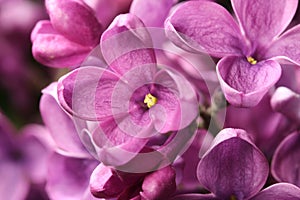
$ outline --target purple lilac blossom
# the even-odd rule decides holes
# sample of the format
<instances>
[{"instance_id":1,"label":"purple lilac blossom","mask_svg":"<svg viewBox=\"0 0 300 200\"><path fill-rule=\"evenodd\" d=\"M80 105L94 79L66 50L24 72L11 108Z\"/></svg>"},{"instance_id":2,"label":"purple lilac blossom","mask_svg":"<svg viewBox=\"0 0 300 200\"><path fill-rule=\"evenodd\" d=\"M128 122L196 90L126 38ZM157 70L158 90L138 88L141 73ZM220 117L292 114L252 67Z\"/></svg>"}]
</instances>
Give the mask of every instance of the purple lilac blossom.
<instances>
[{"instance_id":1,"label":"purple lilac blossom","mask_svg":"<svg viewBox=\"0 0 300 200\"><path fill-rule=\"evenodd\" d=\"M144 148L150 137L160 133L167 133L170 131L176 131L188 127L196 117L198 111L197 106L197 97L192 85L181 76L173 71L165 69L159 69L156 65L156 60L150 36L143 24L137 17L131 14L119 15L102 35L100 44L102 53L105 60L109 65L108 69L90 66L79 68L66 75L59 80L58 87L58 96L60 103L65 109L76 117L86 120L90 120L99 122L99 127L92 134L93 143L100 148L97 153L101 161L114 166L124 164ZM133 153L130 155L126 154L126 150ZM176 134L180 136L185 137L183 134ZM115 154L120 150L119 155Z\"/></svg>"},{"instance_id":2,"label":"purple lilac blossom","mask_svg":"<svg viewBox=\"0 0 300 200\"><path fill-rule=\"evenodd\" d=\"M55 141L56 151L51 155L48 170L46 189L51 199L85 199L87 200L99 198L112 198L125 199L141 197L148 199L166 198L176 191L175 174L175 170L170 166L161 169L152 173L145 173L141 174L135 173L127 173L118 171L110 167L105 166L91 156L83 146L76 131L74 123L70 115L63 111L58 104L56 92L57 83L53 83L43 90L43 95L41 99L40 106L41 112L45 123ZM61 127L64 127L64 134L61 133ZM92 194L96 196L93 198Z\"/></svg>"},{"instance_id":3,"label":"purple lilac blossom","mask_svg":"<svg viewBox=\"0 0 300 200\"><path fill-rule=\"evenodd\" d=\"M166 21L167 34L172 41L183 48L195 52L205 52L217 57L222 58L217 65L217 72L220 83L226 98L230 103L236 106L249 107L257 105L262 98L267 92L279 79L281 75L281 67L278 62L279 57L285 59L299 65L299 38L298 25L281 35L292 19L297 7L298 1L267 1L263 0L254 2L250 1L233 0L231 1L238 23L233 18L223 7L213 2L199 1L186 2L177 8Z\"/></svg>"},{"instance_id":4,"label":"purple lilac blossom","mask_svg":"<svg viewBox=\"0 0 300 200\"><path fill-rule=\"evenodd\" d=\"M109 15L103 15L104 19L103 23L107 23L107 19L110 19L123 10L130 1L124 1L120 10L118 8L118 4L112 3L108 3L93 1L73 0L46 0L45 3L50 19L51 20L43 20L38 22L32 32L31 39L33 44L32 51L34 58L41 63L47 66L60 68L67 67L78 67L81 63L98 43L102 32L105 28L105 24L101 25L103 19L99 19L103 10L109 13ZM109 12L110 11L116 11L114 12Z\"/></svg>"}]
</instances>

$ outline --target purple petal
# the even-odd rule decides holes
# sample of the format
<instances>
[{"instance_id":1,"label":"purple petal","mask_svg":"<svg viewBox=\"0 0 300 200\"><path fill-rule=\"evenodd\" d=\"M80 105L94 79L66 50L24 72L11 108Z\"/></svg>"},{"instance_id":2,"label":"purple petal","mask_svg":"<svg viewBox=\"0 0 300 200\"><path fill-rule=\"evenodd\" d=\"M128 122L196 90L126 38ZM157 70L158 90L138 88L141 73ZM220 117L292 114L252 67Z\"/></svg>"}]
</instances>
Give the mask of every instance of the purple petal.
<instances>
[{"instance_id":1,"label":"purple petal","mask_svg":"<svg viewBox=\"0 0 300 200\"><path fill-rule=\"evenodd\" d=\"M48 66L60 68L65 67L76 66L80 64L85 58L91 50L91 48L80 45L69 40L55 31L49 21L41 21L37 23L32 33L31 38L33 43L32 48L32 52L35 59L41 63Z\"/></svg>"},{"instance_id":2,"label":"purple petal","mask_svg":"<svg viewBox=\"0 0 300 200\"><path fill-rule=\"evenodd\" d=\"M29 190L30 184L23 170L19 165L11 163L1 160L0 163L0 174L1 178L0 185L0 189L1 199L5 199L16 200L25 199L27 195Z\"/></svg>"},{"instance_id":3,"label":"purple petal","mask_svg":"<svg viewBox=\"0 0 300 200\"><path fill-rule=\"evenodd\" d=\"M276 179L277 180L281 182L288 182L296 185L300 188L300 167L299 169L300 161L300 132L296 132L286 137L277 148L274 154L271 167L272 173L272 174Z\"/></svg>"},{"instance_id":4,"label":"purple petal","mask_svg":"<svg viewBox=\"0 0 300 200\"><path fill-rule=\"evenodd\" d=\"M53 83L45 89L43 90L43 94L40 101L40 109L41 115L45 124L50 131L52 137L57 147L65 152L69 155L72 155L76 157L88 157L90 156L84 147L79 137L73 121L70 116L65 113L59 105L57 99L56 95L57 87L57 83Z\"/></svg>"},{"instance_id":5,"label":"purple petal","mask_svg":"<svg viewBox=\"0 0 300 200\"><path fill-rule=\"evenodd\" d=\"M252 107L258 104L271 87L278 81L281 75L281 66L276 62L272 60L267 60L256 63L258 64L253 65L248 62L246 58L240 57L225 57L218 62L217 69L217 74L223 91L227 100L232 104L236 106L248 107Z\"/></svg>"},{"instance_id":6,"label":"purple petal","mask_svg":"<svg viewBox=\"0 0 300 200\"><path fill-rule=\"evenodd\" d=\"M78 43L84 46L95 46L99 42L101 31L101 27L91 8L86 5L83 1L77 0L46 0L45 3L49 14L50 20L53 26L59 33L63 35L70 40L76 43Z\"/></svg>"},{"instance_id":7,"label":"purple petal","mask_svg":"<svg viewBox=\"0 0 300 200\"><path fill-rule=\"evenodd\" d=\"M172 195L176 190L176 186L175 179L176 175L175 171L170 165L166 167L158 170L146 176L143 182L142 186L142 190L143 190L140 194L143 198L148 199L166 199Z\"/></svg>"},{"instance_id":8,"label":"purple petal","mask_svg":"<svg viewBox=\"0 0 300 200\"><path fill-rule=\"evenodd\" d=\"M272 97L271 102L272 108L276 111L281 113L286 116L290 119L294 121L299 124L300 122L300 95L298 94L297 94L288 88L284 87L279 87L275 92Z\"/></svg>"},{"instance_id":9,"label":"purple petal","mask_svg":"<svg viewBox=\"0 0 300 200\"><path fill-rule=\"evenodd\" d=\"M269 58L275 57L282 58L286 59L298 65L300 65L300 37L300 25L297 25L286 32L271 44L266 53L264 57Z\"/></svg>"},{"instance_id":10,"label":"purple petal","mask_svg":"<svg viewBox=\"0 0 300 200\"><path fill-rule=\"evenodd\" d=\"M154 89L158 99L157 104L150 109L150 117L154 120L155 128L160 132L164 133L173 130L179 130L189 125L196 117L198 113L198 104L197 97L192 85L188 82L185 78L178 74L169 70L161 70L156 76L154 80L157 88Z\"/></svg>"},{"instance_id":11,"label":"purple petal","mask_svg":"<svg viewBox=\"0 0 300 200\"><path fill-rule=\"evenodd\" d=\"M110 26L102 35L100 44L103 56L106 61L113 70L122 75L129 71L133 68L139 66L150 66L148 74L151 76L155 73L156 69L155 65L156 61L154 51L152 47L152 40L149 33L140 19L135 16L131 14L124 14L116 17Z\"/></svg>"},{"instance_id":12,"label":"purple petal","mask_svg":"<svg viewBox=\"0 0 300 200\"><path fill-rule=\"evenodd\" d=\"M89 180L92 173L93 169L97 166L98 162L94 160L74 158L70 157L66 157L56 153L54 153L51 158L49 163L48 172L48 176L46 188L47 192L51 199L63 200L67 199L74 200L82 199L86 194L86 192L89 188Z\"/></svg>"},{"instance_id":13,"label":"purple petal","mask_svg":"<svg viewBox=\"0 0 300 200\"><path fill-rule=\"evenodd\" d=\"M299 188L294 185L287 183L279 183L272 185L265 189L260 192L252 198L250 199L253 200L295 200L299 200L300 196L300 188Z\"/></svg>"},{"instance_id":14,"label":"purple petal","mask_svg":"<svg viewBox=\"0 0 300 200\"><path fill-rule=\"evenodd\" d=\"M259 48L265 45L269 45L269 43L284 31L291 21L296 11L298 2L297 0L278 0L272 1L258 0L254 2L250 0L233 0L232 3L233 7L241 26L245 32L246 36L250 39L254 47Z\"/></svg>"},{"instance_id":15,"label":"purple petal","mask_svg":"<svg viewBox=\"0 0 300 200\"><path fill-rule=\"evenodd\" d=\"M115 86L119 78L116 74L102 68L96 67L83 67L79 68L60 78L58 82L58 98L60 103L67 111L73 115L82 119L89 120L97 120L108 117L112 116L111 101L112 101L111 97Z\"/></svg>"},{"instance_id":16,"label":"purple petal","mask_svg":"<svg viewBox=\"0 0 300 200\"><path fill-rule=\"evenodd\" d=\"M247 133L240 129L223 129L216 137L211 147L202 158L199 163L197 171L197 175L199 180L202 185L217 196L223 199L229 199L233 196L238 199L246 199L254 195L262 188L266 181L268 176L268 162L264 156L257 147L252 144Z\"/></svg>"},{"instance_id":17,"label":"purple petal","mask_svg":"<svg viewBox=\"0 0 300 200\"><path fill-rule=\"evenodd\" d=\"M221 6L215 3L207 1L192 1L185 3L178 7L165 22L166 32L168 36L176 45L181 46L186 45L190 47L187 51L193 49L193 51L204 52L218 57L222 57L228 55L240 55L247 52L248 50L245 45L239 27L227 10Z\"/></svg>"},{"instance_id":18,"label":"purple petal","mask_svg":"<svg viewBox=\"0 0 300 200\"><path fill-rule=\"evenodd\" d=\"M134 14L142 20L146 26L147 27L163 27L164 22L169 13L170 10L177 0L162 0L158 1L146 0L134 0L131 5L130 9L130 13ZM145 14L148 13L151 12L151 14Z\"/></svg>"}]
</instances>

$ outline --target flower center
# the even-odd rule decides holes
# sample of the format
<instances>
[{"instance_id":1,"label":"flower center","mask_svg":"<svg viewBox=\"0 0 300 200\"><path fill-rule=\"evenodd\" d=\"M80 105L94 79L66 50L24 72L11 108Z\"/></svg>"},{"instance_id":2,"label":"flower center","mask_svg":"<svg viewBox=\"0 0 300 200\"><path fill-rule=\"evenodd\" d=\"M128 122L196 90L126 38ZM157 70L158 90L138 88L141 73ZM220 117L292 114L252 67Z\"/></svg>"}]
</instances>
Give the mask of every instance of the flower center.
<instances>
[{"instance_id":1,"label":"flower center","mask_svg":"<svg viewBox=\"0 0 300 200\"><path fill-rule=\"evenodd\" d=\"M156 104L157 102L157 98L151 94L149 93L146 95L145 96L144 103L146 104L148 108L150 108Z\"/></svg>"},{"instance_id":2,"label":"flower center","mask_svg":"<svg viewBox=\"0 0 300 200\"><path fill-rule=\"evenodd\" d=\"M248 58L247 56L247 60L250 64L254 65L257 64L257 59L256 61L253 57L249 56Z\"/></svg>"}]
</instances>

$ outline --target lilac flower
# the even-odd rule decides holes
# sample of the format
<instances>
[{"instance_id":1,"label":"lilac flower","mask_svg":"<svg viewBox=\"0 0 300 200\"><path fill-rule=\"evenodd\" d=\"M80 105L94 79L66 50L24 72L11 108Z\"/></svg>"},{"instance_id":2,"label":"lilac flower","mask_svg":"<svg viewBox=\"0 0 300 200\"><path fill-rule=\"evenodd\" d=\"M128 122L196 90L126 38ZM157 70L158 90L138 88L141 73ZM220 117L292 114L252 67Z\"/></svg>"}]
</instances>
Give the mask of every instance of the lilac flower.
<instances>
[{"instance_id":1,"label":"lilac flower","mask_svg":"<svg viewBox=\"0 0 300 200\"><path fill-rule=\"evenodd\" d=\"M81 0L47 0L45 1L50 20L43 20L38 22L32 32L31 39L33 43L32 50L33 55L36 60L45 65L52 67L77 67L86 57L98 43L102 32L105 28L105 24L100 23L105 23L121 11L131 1L125 1L120 5L115 2L109 4L105 1L95 1L89 0L85 1ZM120 11L117 6L121 6L123 7ZM105 18L100 19L101 16Z\"/></svg>"},{"instance_id":2,"label":"lilac flower","mask_svg":"<svg viewBox=\"0 0 300 200\"><path fill-rule=\"evenodd\" d=\"M45 180L47 172L47 165L50 153L52 148L51 143L51 138L48 138L49 134L43 126L35 124L28 125L21 130L20 135L16 135L15 131L9 124L5 117L0 113L0 172L1 176L0 187L0 194L1 198L5 199L18 200L25 199L29 193L30 188L33 184L39 187L39 190L42 190Z\"/></svg>"},{"instance_id":3,"label":"lilac flower","mask_svg":"<svg viewBox=\"0 0 300 200\"><path fill-rule=\"evenodd\" d=\"M224 129L216 136L210 148L200 160L197 171L198 180L205 188L212 192L212 194L188 194L178 195L173 198L177 200L182 199L197 199L202 200L215 199L234 199L238 200L257 199L283 199L284 196L288 199L295 199L299 197L300 188L298 188L290 184L277 184L259 192L267 180L269 169L267 160L262 153L252 142L246 132L240 129L229 129ZM281 192L274 192L277 188Z\"/></svg>"},{"instance_id":4,"label":"lilac flower","mask_svg":"<svg viewBox=\"0 0 300 200\"><path fill-rule=\"evenodd\" d=\"M101 164L88 154L87 150L85 150L80 141L71 117L60 108L57 101L56 92L57 83L53 83L43 90L43 95L41 99L40 106L41 111L44 121L51 132L57 147L56 152L51 156L50 161L46 186L49 196L54 199L84 199L88 200L92 199L96 199L92 194L98 198L111 198L118 197L118 199L129 199L137 196L149 199L154 199L167 197L173 193L176 189L175 178L175 172L173 168L169 166L160 170L150 173L128 173L119 171ZM65 130L63 135L60 130Z\"/></svg>"},{"instance_id":5,"label":"lilac flower","mask_svg":"<svg viewBox=\"0 0 300 200\"><path fill-rule=\"evenodd\" d=\"M213 2L199 1L188 2L178 7L166 22L167 33L170 39L176 44L188 50L196 52L206 52L211 55L222 58L217 65L217 72L220 83L226 98L232 105L247 107L255 106L272 86L277 82L281 75L281 68L278 62L273 59L283 58L299 65L299 26L296 26L281 35L292 19L297 7L297 0L287 1L288 0L276 1L250 1L232 0L232 5L239 24L239 26L231 15L221 6Z\"/></svg>"},{"instance_id":6,"label":"lilac flower","mask_svg":"<svg viewBox=\"0 0 300 200\"><path fill-rule=\"evenodd\" d=\"M157 135L157 133L166 133L170 131L175 131L183 129L190 125L197 115L197 96L191 84L178 74L172 71L164 69L159 70L156 64L156 60L150 36L143 24L138 18L131 14L127 14L118 16L103 34L100 43L102 53L105 60L109 67L108 69L90 66L79 68L66 75L59 80L58 91L60 104L69 112L78 118L85 120L95 121L99 123L99 127L95 130L91 132L93 142L97 147L97 153L101 161L108 165L118 166L126 163L140 151L144 148L150 137ZM125 152L133 152L129 155Z\"/></svg>"},{"instance_id":7,"label":"lilac flower","mask_svg":"<svg viewBox=\"0 0 300 200\"><path fill-rule=\"evenodd\" d=\"M300 167L299 169L300 161L300 132L295 132L295 133L288 135L281 143L276 150L273 157L271 166L272 174L278 182L288 182L296 185L300 188Z\"/></svg>"}]
</instances>

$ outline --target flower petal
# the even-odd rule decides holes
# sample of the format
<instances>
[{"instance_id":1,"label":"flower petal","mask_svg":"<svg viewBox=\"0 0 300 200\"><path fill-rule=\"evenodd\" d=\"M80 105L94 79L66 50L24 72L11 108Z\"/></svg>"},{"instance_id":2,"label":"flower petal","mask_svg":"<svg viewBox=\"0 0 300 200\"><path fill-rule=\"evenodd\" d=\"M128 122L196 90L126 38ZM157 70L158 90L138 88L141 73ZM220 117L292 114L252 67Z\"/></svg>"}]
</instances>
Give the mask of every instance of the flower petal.
<instances>
[{"instance_id":1,"label":"flower petal","mask_svg":"<svg viewBox=\"0 0 300 200\"><path fill-rule=\"evenodd\" d=\"M82 1L78 0L46 0L45 3L49 14L50 20L54 28L61 34L73 42L78 43L84 46L96 46L99 41L101 33L101 26L98 21L94 14L93 10L89 7Z\"/></svg>"},{"instance_id":2,"label":"flower petal","mask_svg":"<svg viewBox=\"0 0 300 200\"><path fill-rule=\"evenodd\" d=\"M277 0L273 1L257 0L255 2L250 0L233 0L232 3L233 7L241 26L245 32L246 35L250 40L254 47L259 48L269 44L269 43L284 31L291 21L296 11L298 2L297 0Z\"/></svg>"},{"instance_id":3,"label":"flower petal","mask_svg":"<svg viewBox=\"0 0 300 200\"><path fill-rule=\"evenodd\" d=\"M196 94L192 85L182 76L170 70L162 70L156 74L154 81L157 86L154 90L154 95L156 95L158 99L157 104L150 109L150 116L154 121L155 127L158 131L163 133L174 130L179 130L184 128L188 126L196 117L198 113L198 102Z\"/></svg>"},{"instance_id":4,"label":"flower petal","mask_svg":"<svg viewBox=\"0 0 300 200\"><path fill-rule=\"evenodd\" d=\"M129 71L134 67L146 65L147 66L153 66L149 70L148 74L153 74L156 70L155 64L156 60L153 48L152 41L151 37L141 20L135 16L131 14L124 14L116 17L110 26L102 35L100 44L103 56L106 61L113 70L119 74L124 74Z\"/></svg>"},{"instance_id":5,"label":"flower petal","mask_svg":"<svg viewBox=\"0 0 300 200\"><path fill-rule=\"evenodd\" d=\"M300 95L298 94L297 94L288 88L284 87L279 87L275 92L272 97L271 102L272 108L276 111L281 113L297 123L300 124Z\"/></svg>"},{"instance_id":6,"label":"flower petal","mask_svg":"<svg viewBox=\"0 0 300 200\"><path fill-rule=\"evenodd\" d=\"M247 52L248 50L245 45L239 27L227 10L221 6L213 2L205 1L190 1L179 6L166 21L165 24L166 32L169 38L177 45L181 47L186 45L190 47L185 49L189 50L193 49L193 51L207 53L218 57L222 57L226 55L240 55Z\"/></svg>"},{"instance_id":7,"label":"flower petal","mask_svg":"<svg viewBox=\"0 0 300 200\"><path fill-rule=\"evenodd\" d=\"M35 59L39 62L47 66L60 68L64 67L77 66L82 62L91 50L91 48L80 45L69 40L55 31L49 21L41 21L37 23L31 35L31 38L33 43L32 48L32 52Z\"/></svg>"},{"instance_id":8,"label":"flower petal","mask_svg":"<svg viewBox=\"0 0 300 200\"><path fill-rule=\"evenodd\" d=\"M300 167L299 169L300 161L300 132L296 132L286 137L277 148L274 154L271 167L272 173L272 174L276 179L277 180L281 182L288 182L296 185L300 188Z\"/></svg>"},{"instance_id":9,"label":"flower petal","mask_svg":"<svg viewBox=\"0 0 300 200\"><path fill-rule=\"evenodd\" d=\"M86 192L89 188L89 182L90 176L94 168L97 166L98 162L94 160L74 158L72 157L66 157L56 153L54 153L51 158L49 164L48 171L48 175L46 187L47 192L51 199L63 200L67 199L72 200L82 199Z\"/></svg>"},{"instance_id":10,"label":"flower petal","mask_svg":"<svg viewBox=\"0 0 300 200\"><path fill-rule=\"evenodd\" d=\"M220 198L225 199L229 199L233 196L237 199L246 199L257 193L263 186L268 176L268 162L259 149L251 142L247 133L240 129L231 129L223 129L216 137L211 147L202 158L199 163L197 171L197 175L200 182L203 186Z\"/></svg>"},{"instance_id":11,"label":"flower petal","mask_svg":"<svg viewBox=\"0 0 300 200\"><path fill-rule=\"evenodd\" d=\"M236 106L247 107L252 107L258 104L271 87L278 81L281 75L281 66L276 62L272 60L267 60L259 62L254 65L250 64L244 57L225 57L220 60L217 66L217 74L223 91L227 100L232 104Z\"/></svg>"},{"instance_id":12,"label":"flower petal","mask_svg":"<svg viewBox=\"0 0 300 200\"><path fill-rule=\"evenodd\" d=\"M131 5L130 9L130 13L134 14L142 20L146 26L147 27L163 27L164 23L165 20L168 15L170 10L177 0L162 0L158 1L146 0L134 0ZM151 11L151 15L149 14L144 14L147 13Z\"/></svg>"},{"instance_id":13,"label":"flower petal","mask_svg":"<svg viewBox=\"0 0 300 200\"><path fill-rule=\"evenodd\" d=\"M73 121L70 116L65 113L59 105L57 99L50 93L55 93L56 95L57 89L57 83L53 83L45 89L43 90L43 94L40 100L40 110L43 121L47 127L50 131L52 137L56 144L58 148L64 151L69 155L76 157L90 157L89 153L85 149L79 137ZM63 129L63 134L62 132Z\"/></svg>"},{"instance_id":14,"label":"flower petal","mask_svg":"<svg viewBox=\"0 0 300 200\"><path fill-rule=\"evenodd\" d=\"M300 196L300 189L294 185L287 183L278 183L273 185L272 185L265 189L260 192L252 198L250 199L253 200L275 200L273 199L280 200L298 200Z\"/></svg>"},{"instance_id":15,"label":"flower petal","mask_svg":"<svg viewBox=\"0 0 300 200\"><path fill-rule=\"evenodd\" d=\"M115 74L105 69L97 67L88 67L90 66L76 69L64 76L59 79L58 84L58 96L59 102L63 108L73 115L82 119L95 121L100 120L104 118L112 116L111 101L112 101L111 96L115 86L119 80L119 77Z\"/></svg>"},{"instance_id":16,"label":"flower petal","mask_svg":"<svg viewBox=\"0 0 300 200\"><path fill-rule=\"evenodd\" d=\"M298 25L290 29L281 36L271 44L267 51L264 57L269 58L276 57L286 59L298 65L300 65L300 37L300 25Z\"/></svg>"}]
</instances>

